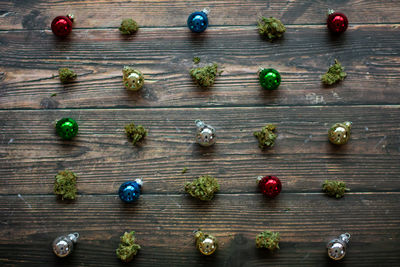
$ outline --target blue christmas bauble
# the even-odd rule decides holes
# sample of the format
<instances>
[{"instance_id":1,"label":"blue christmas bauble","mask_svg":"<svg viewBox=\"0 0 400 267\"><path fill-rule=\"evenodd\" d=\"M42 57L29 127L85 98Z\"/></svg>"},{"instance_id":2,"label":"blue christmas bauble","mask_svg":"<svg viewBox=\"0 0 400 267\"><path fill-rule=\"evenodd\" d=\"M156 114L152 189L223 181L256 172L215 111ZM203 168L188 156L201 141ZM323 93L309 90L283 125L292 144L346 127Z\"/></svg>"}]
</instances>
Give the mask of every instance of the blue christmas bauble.
<instances>
[{"instance_id":1,"label":"blue christmas bauble","mask_svg":"<svg viewBox=\"0 0 400 267\"><path fill-rule=\"evenodd\" d=\"M200 33L206 30L206 29L208 25L208 19L207 14L203 11L200 11L192 13L188 18L187 23L187 24L189 28L192 32Z\"/></svg>"},{"instance_id":2,"label":"blue christmas bauble","mask_svg":"<svg viewBox=\"0 0 400 267\"><path fill-rule=\"evenodd\" d=\"M137 201L139 197L140 196L142 183L140 179L135 180L137 181L129 181L122 184L119 189L119 196L121 200L127 203L131 203Z\"/></svg>"}]
</instances>

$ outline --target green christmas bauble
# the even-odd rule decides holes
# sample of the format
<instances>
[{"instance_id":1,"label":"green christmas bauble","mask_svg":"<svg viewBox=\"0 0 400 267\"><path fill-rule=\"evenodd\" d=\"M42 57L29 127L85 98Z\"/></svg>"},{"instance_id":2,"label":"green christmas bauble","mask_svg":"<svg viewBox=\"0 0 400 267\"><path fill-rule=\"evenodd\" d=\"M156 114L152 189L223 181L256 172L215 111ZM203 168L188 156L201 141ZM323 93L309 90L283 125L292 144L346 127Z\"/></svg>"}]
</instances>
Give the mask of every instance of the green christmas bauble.
<instances>
[{"instance_id":1,"label":"green christmas bauble","mask_svg":"<svg viewBox=\"0 0 400 267\"><path fill-rule=\"evenodd\" d=\"M264 89L270 90L274 90L278 88L280 84L281 80L281 77L278 71L274 69L270 68L271 69L261 69L259 73L259 81L261 85Z\"/></svg>"},{"instance_id":2,"label":"green christmas bauble","mask_svg":"<svg viewBox=\"0 0 400 267\"><path fill-rule=\"evenodd\" d=\"M56 131L59 136L63 139L67 140L71 139L77 135L78 131L78 125L76 121L70 118L63 118L59 120L56 125Z\"/></svg>"}]
</instances>

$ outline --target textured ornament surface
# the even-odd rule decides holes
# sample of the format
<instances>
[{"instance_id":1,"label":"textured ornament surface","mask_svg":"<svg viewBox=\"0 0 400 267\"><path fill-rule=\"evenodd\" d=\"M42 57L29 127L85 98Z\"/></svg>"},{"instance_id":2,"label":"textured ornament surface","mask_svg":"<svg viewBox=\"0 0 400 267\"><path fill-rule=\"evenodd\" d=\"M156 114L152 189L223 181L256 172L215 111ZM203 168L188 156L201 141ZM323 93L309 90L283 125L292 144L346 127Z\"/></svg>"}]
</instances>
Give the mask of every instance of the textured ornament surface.
<instances>
[{"instance_id":1,"label":"textured ornament surface","mask_svg":"<svg viewBox=\"0 0 400 267\"><path fill-rule=\"evenodd\" d=\"M280 194L282 187L281 181L280 181L278 177L272 176L266 176L264 177L259 177L258 180L258 185L264 195L270 198L273 198Z\"/></svg>"},{"instance_id":2,"label":"textured ornament surface","mask_svg":"<svg viewBox=\"0 0 400 267\"><path fill-rule=\"evenodd\" d=\"M261 85L264 89L270 90L274 90L278 88L281 82L281 77L278 71L274 69L270 68L268 69L261 69L259 73L259 81Z\"/></svg>"},{"instance_id":3,"label":"textured ornament surface","mask_svg":"<svg viewBox=\"0 0 400 267\"><path fill-rule=\"evenodd\" d=\"M51 27L52 31L56 36L63 37L67 36L72 30L72 21L66 16L59 16L55 18L54 18L51 24Z\"/></svg>"},{"instance_id":4,"label":"textured ornament surface","mask_svg":"<svg viewBox=\"0 0 400 267\"><path fill-rule=\"evenodd\" d=\"M56 124L56 131L59 136L64 139L67 140L71 139L77 135L78 131L78 126L77 122L73 119L69 118L61 118Z\"/></svg>"},{"instance_id":5,"label":"textured ornament surface","mask_svg":"<svg viewBox=\"0 0 400 267\"><path fill-rule=\"evenodd\" d=\"M187 22L188 27L192 32L199 33L205 31L208 26L208 18L206 13L202 11L198 11L200 12L195 12L189 15Z\"/></svg>"},{"instance_id":6,"label":"textured ornament surface","mask_svg":"<svg viewBox=\"0 0 400 267\"><path fill-rule=\"evenodd\" d=\"M336 12L332 12L334 13L329 14L327 20L327 26L332 33L339 34L345 32L348 26L348 20L346 16L342 13Z\"/></svg>"},{"instance_id":7,"label":"textured ornament surface","mask_svg":"<svg viewBox=\"0 0 400 267\"><path fill-rule=\"evenodd\" d=\"M120 186L119 191L118 193L121 200L127 203L131 203L136 201L139 199L141 191L141 182L137 180L135 181L129 181L124 183Z\"/></svg>"},{"instance_id":8,"label":"textured ornament surface","mask_svg":"<svg viewBox=\"0 0 400 267\"><path fill-rule=\"evenodd\" d=\"M210 125L206 124L200 120L196 120L195 122L197 127L196 140L196 141L199 145L207 147L212 145L215 144L216 140L216 132L214 128Z\"/></svg>"},{"instance_id":9,"label":"textured ornament surface","mask_svg":"<svg viewBox=\"0 0 400 267\"><path fill-rule=\"evenodd\" d=\"M76 243L78 238L79 238L79 234L77 233L73 233L75 234L70 234L66 236L62 236L58 237L54 240L52 244L53 251L57 257L65 257L71 254L73 250L74 246L74 243Z\"/></svg>"},{"instance_id":10,"label":"textured ornament surface","mask_svg":"<svg viewBox=\"0 0 400 267\"><path fill-rule=\"evenodd\" d=\"M142 88L144 84L144 77L142 73L140 71L136 70L129 66L125 66L123 69L123 83L125 87L129 90L136 91Z\"/></svg>"},{"instance_id":11,"label":"textured ornament surface","mask_svg":"<svg viewBox=\"0 0 400 267\"><path fill-rule=\"evenodd\" d=\"M341 260L346 254L347 247L347 243L348 243L350 238L350 234L346 233L339 236L339 238L329 241L327 245L327 252L329 257L334 260Z\"/></svg>"},{"instance_id":12,"label":"textured ornament surface","mask_svg":"<svg viewBox=\"0 0 400 267\"><path fill-rule=\"evenodd\" d=\"M197 249L204 255L208 255L206 256L213 254L216 250L218 246L218 244L217 239L213 236L209 234L204 233L201 231L196 231L195 233L196 245Z\"/></svg>"},{"instance_id":13,"label":"textured ornament surface","mask_svg":"<svg viewBox=\"0 0 400 267\"><path fill-rule=\"evenodd\" d=\"M347 143L350 137L351 131L351 122L344 122L342 123L337 123L335 124L329 129L328 134L329 141L333 144L338 145L343 145Z\"/></svg>"}]
</instances>

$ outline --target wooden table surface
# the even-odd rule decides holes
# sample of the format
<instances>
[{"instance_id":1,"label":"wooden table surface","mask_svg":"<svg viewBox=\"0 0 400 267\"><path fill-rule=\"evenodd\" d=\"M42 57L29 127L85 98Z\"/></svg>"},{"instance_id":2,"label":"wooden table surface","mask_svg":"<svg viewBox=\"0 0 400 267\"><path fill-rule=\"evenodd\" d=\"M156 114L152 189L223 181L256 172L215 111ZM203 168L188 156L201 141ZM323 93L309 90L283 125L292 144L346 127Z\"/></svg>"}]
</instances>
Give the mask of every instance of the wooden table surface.
<instances>
[{"instance_id":1,"label":"wooden table surface","mask_svg":"<svg viewBox=\"0 0 400 267\"><path fill-rule=\"evenodd\" d=\"M400 266L400 111L399 107L400 43L400 4L397 0L299 1L270 0L182 1L85 0L75 1L41 0L1 0L0 5L0 261L0 266L331 266ZM184 183L204 174L213 175L219 179L221 190L212 202L204 203L188 197L183 190ZM201 57L201 64L216 62L225 70L210 90L201 90L194 85L188 73L194 56ZM60 201L52 193L55 173L68 168L78 174L78 198L74 201ZM288 28L283 38L273 43L261 40L254 24L259 15L278 17ZM142 249L131 264L122 264L114 255L121 234L134 229ZM78 231L81 237L73 254L63 260L55 257L49 245L57 235ZM325 243L345 231L352 235L346 258L337 265L327 258ZM354 123L350 143L340 148L329 145L326 132L332 123L350 120ZM195 249L192 231L198 228L214 234L220 241L220 247L214 256L204 257ZM202 119L217 128L218 140L214 147L202 148L194 143L194 119ZM137 203L128 205L121 202L117 195L119 184L138 177L144 178L143 194ZM340 37L331 36L325 26L325 13L328 7L346 13L350 22L349 29ZM283 182L283 191L276 199L268 200L256 189L255 176L276 174ZM124 65L133 65L145 73L145 87L137 93L128 92L122 85L121 70ZM260 88L256 73L260 65L278 69L283 77L280 88L272 93ZM65 116L75 118L81 127L74 141L62 141L54 134L53 121ZM55 37L48 26L55 16L73 13L77 16L72 34L63 41ZM276 123L279 136L275 147L261 152L252 133L267 123ZM204 34L194 35L186 28L186 20L189 13L210 7L210 26ZM345 67L349 77L333 87L322 87L320 77L337 57ZM255 247L255 235L266 229L281 232L280 250L273 254ZM339 200L327 197L320 191L324 179L338 179L346 182L352 191ZM149 129L149 135L139 147L133 147L125 137L123 126L133 120ZM134 18L141 27L135 37L122 37L117 29L122 18ZM71 67L78 72L77 82L62 86L57 76L59 67ZM180 173L185 166L189 172Z\"/></svg>"}]
</instances>

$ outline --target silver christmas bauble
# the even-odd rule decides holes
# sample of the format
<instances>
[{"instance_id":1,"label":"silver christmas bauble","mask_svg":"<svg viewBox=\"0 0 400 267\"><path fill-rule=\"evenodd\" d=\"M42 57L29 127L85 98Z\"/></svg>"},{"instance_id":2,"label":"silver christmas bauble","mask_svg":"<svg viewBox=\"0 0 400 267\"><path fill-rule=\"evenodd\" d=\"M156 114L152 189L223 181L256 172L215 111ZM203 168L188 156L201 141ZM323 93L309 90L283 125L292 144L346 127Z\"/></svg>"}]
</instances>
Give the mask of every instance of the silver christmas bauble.
<instances>
[{"instance_id":1,"label":"silver christmas bauble","mask_svg":"<svg viewBox=\"0 0 400 267\"><path fill-rule=\"evenodd\" d=\"M329 241L327 245L327 252L329 257L334 260L340 260L345 256L347 247L347 243L348 243L350 238L350 234L346 233L340 235L339 238Z\"/></svg>"},{"instance_id":2,"label":"silver christmas bauble","mask_svg":"<svg viewBox=\"0 0 400 267\"><path fill-rule=\"evenodd\" d=\"M195 121L197 128L196 140L199 145L207 147L213 145L216 141L216 132L214 128L210 125L206 124L203 122L199 120L197 120Z\"/></svg>"},{"instance_id":3,"label":"silver christmas bauble","mask_svg":"<svg viewBox=\"0 0 400 267\"><path fill-rule=\"evenodd\" d=\"M54 240L52 245L54 253L59 257L65 257L72 253L74 245L77 241L79 237L79 233L72 233L74 234L69 234L65 236L62 236L58 237Z\"/></svg>"}]
</instances>

